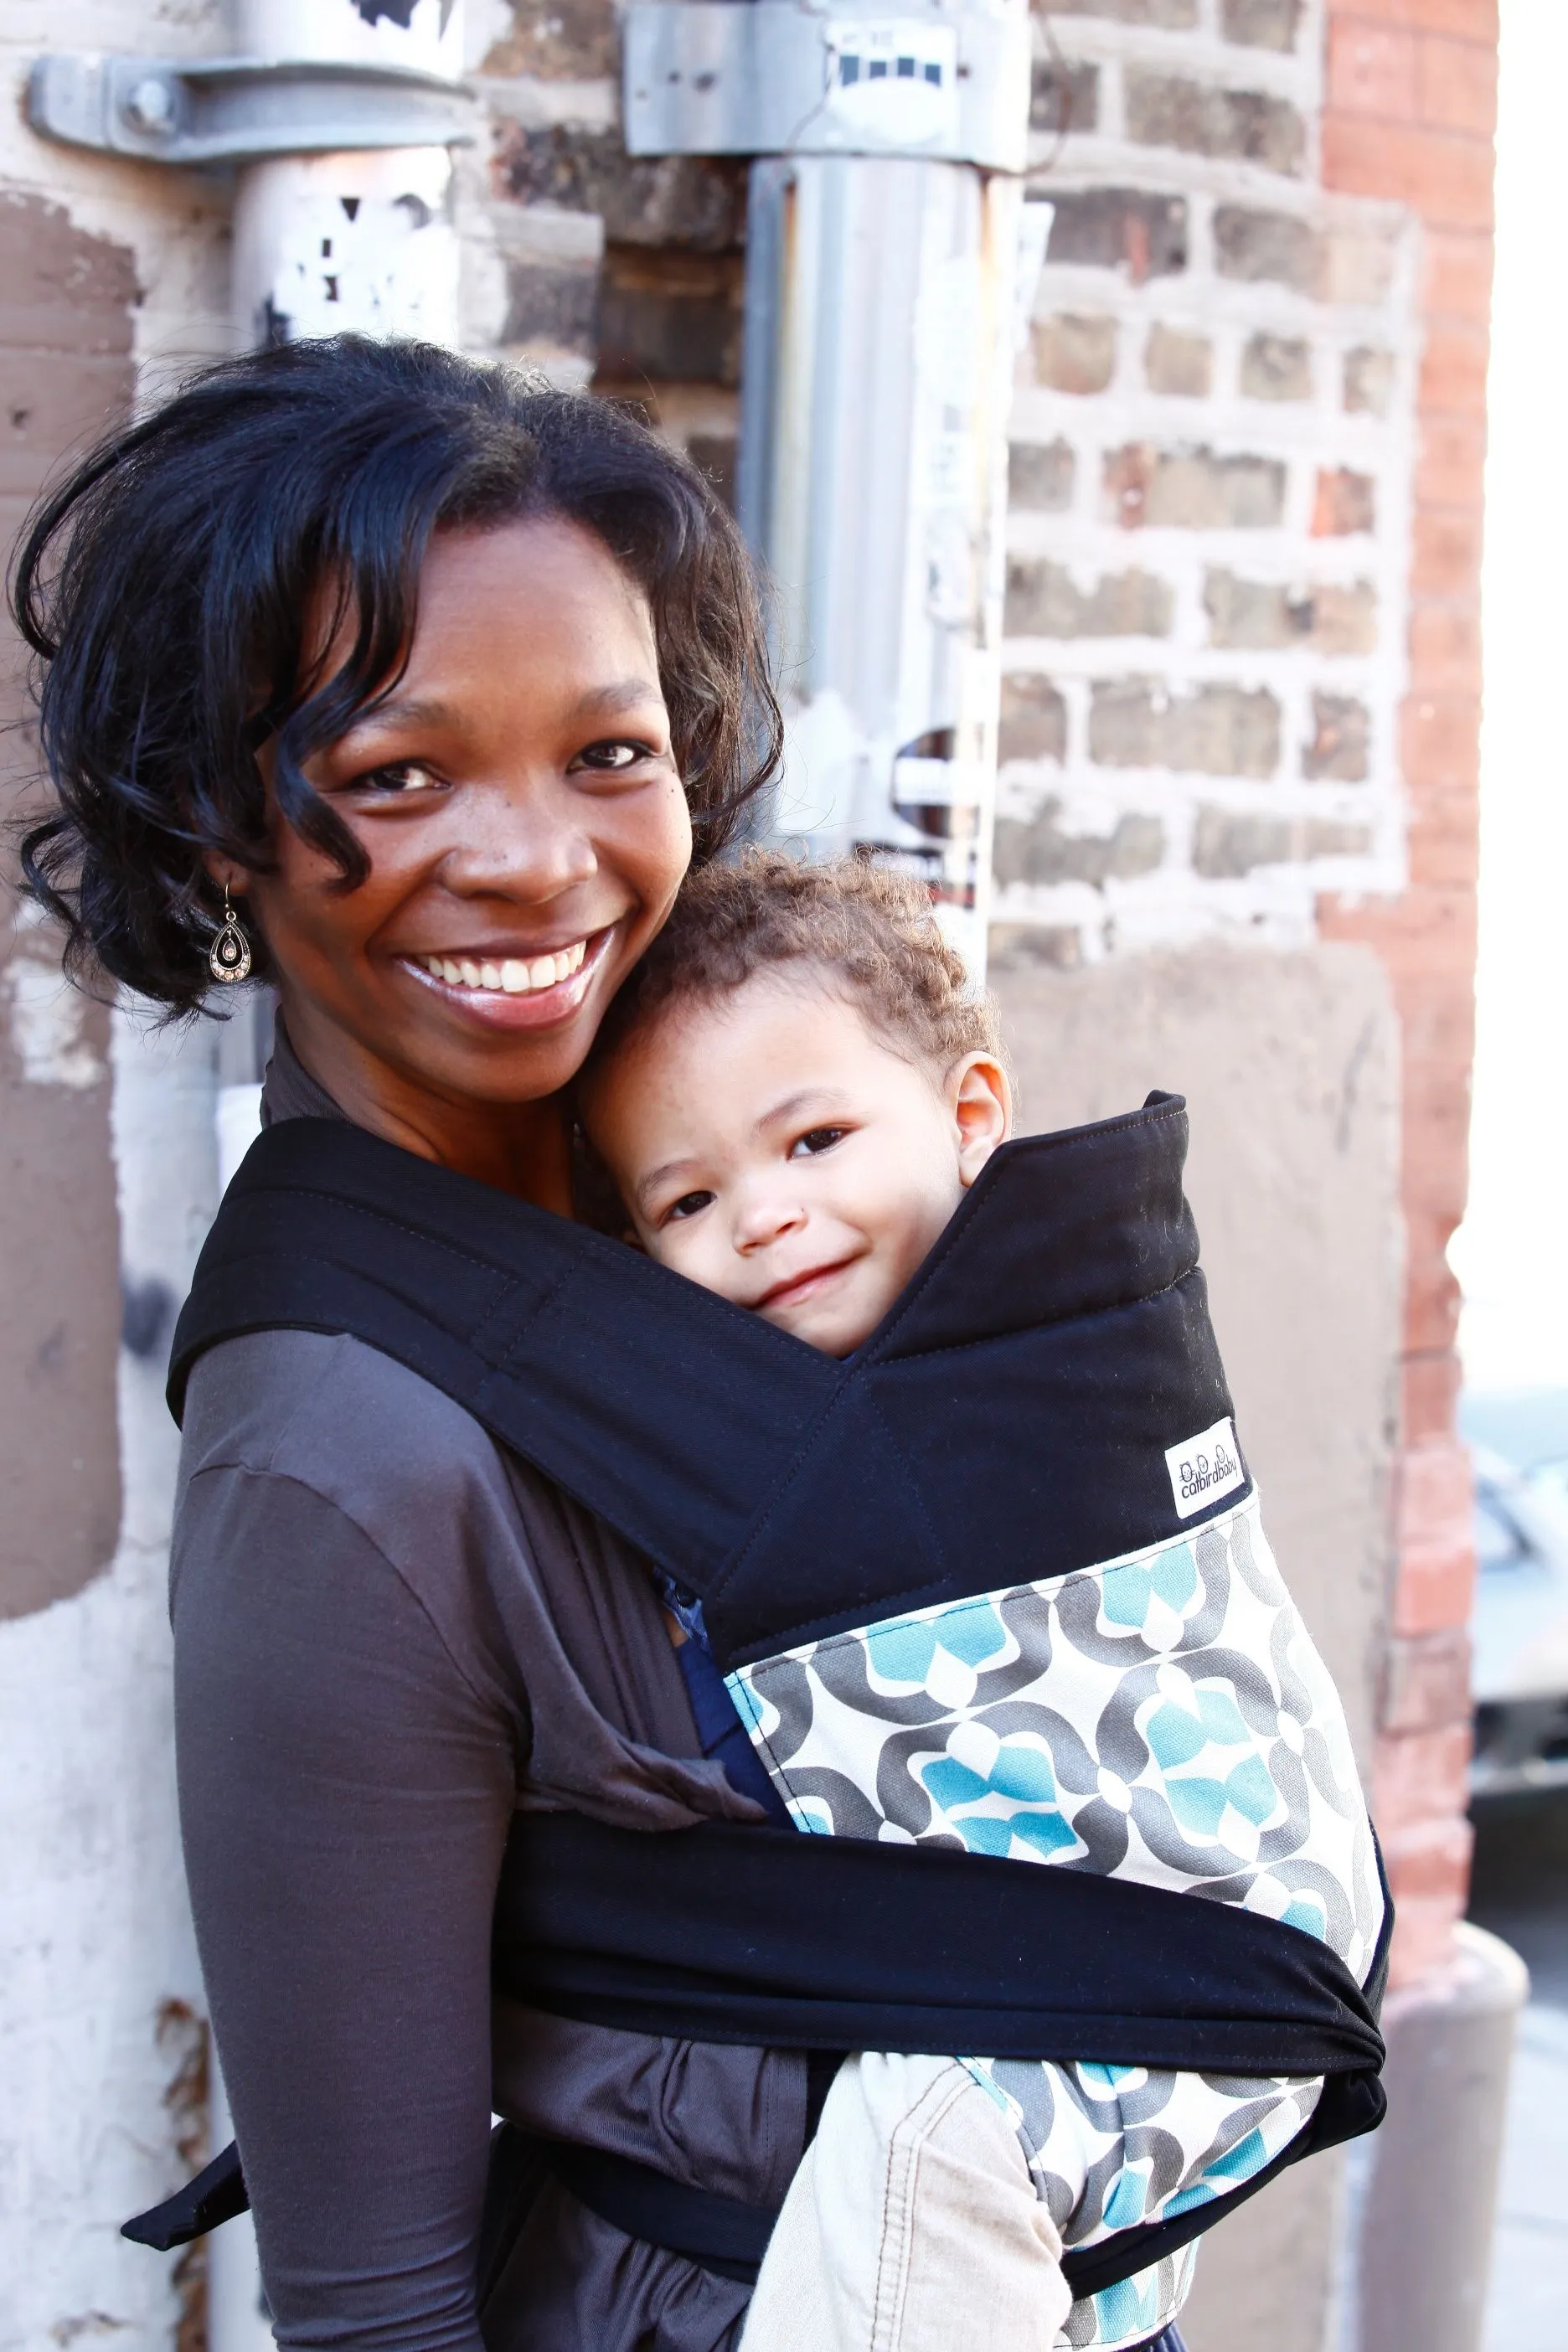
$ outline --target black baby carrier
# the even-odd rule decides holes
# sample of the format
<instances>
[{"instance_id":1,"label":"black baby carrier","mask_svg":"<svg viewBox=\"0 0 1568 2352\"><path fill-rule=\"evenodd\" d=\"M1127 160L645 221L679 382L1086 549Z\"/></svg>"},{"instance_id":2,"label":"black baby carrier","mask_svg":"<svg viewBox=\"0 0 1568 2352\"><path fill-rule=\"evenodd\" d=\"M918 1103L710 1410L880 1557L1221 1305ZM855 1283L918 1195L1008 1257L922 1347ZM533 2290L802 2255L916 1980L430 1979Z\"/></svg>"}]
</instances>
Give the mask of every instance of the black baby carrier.
<instances>
[{"instance_id":1,"label":"black baby carrier","mask_svg":"<svg viewBox=\"0 0 1568 2352\"><path fill-rule=\"evenodd\" d=\"M1180 1098L1154 1095L1141 1112L1073 1131L1012 1141L995 1153L911 1286L866 1346L839 1363L625 1247L335 1121L292 1119L262 1134L226 1194L176 1331L168 1396L177 1420L191 1369L203 1351L238 1334L281 1327L358 1337L425 1377L698 1597L718 1666L734 1675L838 1635L1019 1581L1058 1577L1201 1530L1251 1487L1240 1450L1198 1454L1187 1441L1229 1424L1231 1410L1182 1182L1187 1124ZM509 1997L571 2018L667 2035L753 2045L1088 2061L1239 2076L1325 2077L1311 2120L1277 2159L1234 2191L1066 2257L1074 2294L1092 2294L1180 2248L1296 2158L1374 2127L1384 2113L1378 2024L1391 1908L1363 1986L1324 1941L1280 1917L1071 1866L1035 1867L957 1846L719 1822L654 1835L563 1813L519 1813L496 1907L493 1978ZM725 2262L754 2262L772 2218L625 2167L583 2194L635 2234ZM244 2209L243 2177L234 2150L128 2233L167 2246Z\"/></svg>"}]
</instances>

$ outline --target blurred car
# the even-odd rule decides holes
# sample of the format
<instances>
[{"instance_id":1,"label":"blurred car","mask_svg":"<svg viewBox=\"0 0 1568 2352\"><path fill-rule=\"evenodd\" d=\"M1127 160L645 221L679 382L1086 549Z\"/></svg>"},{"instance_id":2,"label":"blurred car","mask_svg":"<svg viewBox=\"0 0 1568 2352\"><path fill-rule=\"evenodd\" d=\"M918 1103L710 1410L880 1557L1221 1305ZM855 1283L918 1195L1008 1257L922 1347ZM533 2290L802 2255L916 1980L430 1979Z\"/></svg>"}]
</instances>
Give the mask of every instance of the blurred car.
<instances>
[{"instance_id":1,"label":"blurred car","mask_svg":"<svg viewBox=\"0 0 1568 2352\"><path fill-rule=\"evenodd\" d=\"M1568 1785L1568 1458L1520 1469L1483 1446L1473 1448L1478 1577L1471 1629L1476 1709L1472 1791L1478 1797Z\"/></svg>"}]
</instances>

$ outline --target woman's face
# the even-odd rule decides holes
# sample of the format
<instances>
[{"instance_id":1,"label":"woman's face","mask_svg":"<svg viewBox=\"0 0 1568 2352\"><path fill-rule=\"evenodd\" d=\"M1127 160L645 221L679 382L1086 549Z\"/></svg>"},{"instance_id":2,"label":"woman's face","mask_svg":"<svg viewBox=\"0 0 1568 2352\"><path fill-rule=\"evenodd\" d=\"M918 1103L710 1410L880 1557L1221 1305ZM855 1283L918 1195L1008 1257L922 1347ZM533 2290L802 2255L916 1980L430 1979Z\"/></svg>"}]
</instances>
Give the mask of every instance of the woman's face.
<instances>
[{"instance_id":1,"label":"woman's face","mask_svg":"<svg viewBox=\"0 0 1568 2352\"><path fill-rule=\"evenodd\" d=\"M690 820L671 750L650 614L641 593L595 535L558 519L437 535L422 572L416 627L406 670L387 700L307 764L307 777L361 843L371 866L363 885L343 891L336 865L275 818L273 873L236 877L267 936L292 1039L306 1065L353 1117L460 1165L473 1152L448 1147L447 1129L500 1119L558 1090L579 1068L609 1000L666 917L691 855Z\"/></svg>"}]
</instances>

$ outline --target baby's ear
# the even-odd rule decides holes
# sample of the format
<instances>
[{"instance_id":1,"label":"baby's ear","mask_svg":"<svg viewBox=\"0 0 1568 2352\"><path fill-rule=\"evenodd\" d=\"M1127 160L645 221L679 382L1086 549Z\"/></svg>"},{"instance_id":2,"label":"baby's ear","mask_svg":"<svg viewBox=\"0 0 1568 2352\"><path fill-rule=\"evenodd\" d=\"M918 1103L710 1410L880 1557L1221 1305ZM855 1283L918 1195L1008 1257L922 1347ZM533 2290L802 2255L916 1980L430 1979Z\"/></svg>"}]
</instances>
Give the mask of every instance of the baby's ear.
<instances>
[{"instance_id":1,"label":"baby's ear","mask_svg":"<svg viewBox=\"0 0 1568 2352\"><path fill-rule=\"evenodd\" d=\"M957 1130L961 1182L967 1188L1000 1144L1008 1139L1012 1122L1011 1089L1006 1071L995 1056L982 1050L965 1056L949 1075L949 1093Z\"/></svg>"}]
</instances>

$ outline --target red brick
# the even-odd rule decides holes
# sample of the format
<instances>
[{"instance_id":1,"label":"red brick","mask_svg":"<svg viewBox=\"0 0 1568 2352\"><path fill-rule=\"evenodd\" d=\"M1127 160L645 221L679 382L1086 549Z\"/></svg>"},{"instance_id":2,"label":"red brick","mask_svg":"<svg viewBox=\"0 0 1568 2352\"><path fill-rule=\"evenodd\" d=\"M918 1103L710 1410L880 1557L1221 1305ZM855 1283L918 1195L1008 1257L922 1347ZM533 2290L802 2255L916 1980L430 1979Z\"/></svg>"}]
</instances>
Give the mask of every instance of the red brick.
<instances>
[{"instance_id":1,"label":"red brick","mask_svg":"<svg viewBox=\"0 0 1568 2352\"><path fill-rule=\"evenodd\" d=\"M1375 1748L1371 1796L1372 1811L1386 1850L1392 1849L1413 1830L1448 1821L1466 1811L1471 1735L1468 1722L1429 1732L1379 1736Z\"/></svg>"},{"instance_id":2,"label":"red brick","mask_svg":"<svg viewBox=\"0 0 1568 2352\"><path fill-rule=\"evenodd\" d=\"M1489 43L1453 40L1426 33L1416 38L1416 118L1426 124L1490 141L1496 123L1498 59L1496 47Z\"/></svg>"},{"instance_id":3,"label":"red brick","mask_svg":"<svg viewBox=\"0 0 1568 2352\"><path fill-rule=\"evenodd\" d=\"M1366 23L1357 18L1331 20L1328 47L1326 103L1329 108L1384 120L1415 122L1420 119L1417 110L1417 38L1413 33Z\"/></svg>"},{"instance_id":4,"label":"red brick","mask_svg":"<svg viewBox=\"0 0 1568 2352\"><path fill-rule=\"evenodd\" d=\"M1417 604L1411 614L1408 643L1412 691L1479 695L1482 680L1479 603L1468 606Z\"/></svg>"},{"instance_id":5,"label":"red brick","mask_svg":"<svg viewBox=\"0 0 1568 2352\"><path fill-rule=\"evenodd\" d=\"M1455 1926L1464 1912L1468 1897L1472 1835L1468 1822L1458 1811L1447 1819L1431 1821L1388 1836L1380 1820L1379 1828L1395 1913L1389 1984L1395 1990L1418 1982L1442 1969L1453 1957Z\"/></svg>"},{"instance_id":6,"label":"red brick","mask_svg":"<svg viewBox=\"0 0 1568 2352\"><path fill-rule=\"evenodd\" d=\"M1405 1448L1398 1465L1398 1538L1402 1557L1415 1548L1447 1549L1457 1543L1468 1559L1471 1549L1470 1519L1473 1492L1473 1475L1468 1448L1457 1439L1449 1438Z\"/></svg>"},{"instance_id":7,"label":"red brick","mask_svg":"<svg viewBox=\"0 0 1568 2352\"><path fill-rule=\"evenodd\" d=\"M1405 1450L1400 1464L1397 1513L1397 1570L1393 1613L1394 1630L1404 1635L1429 1634L1469 1622L1475 1570L1471 1517L1473 1487L1468 1453L1457 1442L1436 1440Z\"/></svg>"},{"instance_id":8,"label":"red brick","mask_svg":"<svg viewBox=\"0 0 1568 2352\"><path fill-rule=\"evenodd\" d=\"M1409 1900L1442 1900L1458 1896L1462 1903L1468 1890L1474 1840L1469 1822L1461 1816L1425 1823L1387 1839L1380 1826L1379 1832L1396 1906Z\"/></svg>"},{"instance_id":9,"label":"red brick","mask_svg":"<svg viewBox=\"0 0 1568 2352\"><path fill-rule=\"evenodd\" d=\"M1331 25L1345 19L1373 26L1384 26L1444 34L1496 46L1498 35L1498 0L1329 0L1328 14Z\"/></svg>"},{"instance_id":10,"label":"red brick","mask_svg":"<svg viewBox=\"0 0 1568 2352\"><path fill-rule=\"evenodd\" d=\"M1493 220L1492 188L1493 158L1490 144L1445 132L1333 113L1325 116L1322 126L1323 184L1328 189L1392 199L1410 205L1428 224L1460 230L1490 229Z\"/></svg>"},{"instance_id":11,"label":"red brick","mask_svg":"<svg viewBox=\"0 0 1568 2352\"><path fill-rule=\"evenodd\" d=\"M1424 310L1428 320L1439 318L1487 327L1490 319L1495 245L1489 235L1428 228L1425 242Z\"/></svg>"},{"instance_id":12,"label":"red brick","mask_svg":"<svg viewBox=\"0 0 1568 2352\"><path fill-rule=\"evenodd\" d=\"M1484 420L1486 410L1488 338L1484 331L1458 325L1439 324L1430 329L1422 362L1417 404L1422 415L1453 415Z\"/></svg>"},{"instance_id":13,"label":"red brick","mask_svg":"<svg viewBox=\"0 0 1568 2352\"><path fill-rule=\"evenodd\" d=\"M1375 482L1372 477L1350 468L1320 468L1317 477L1314 507L1310 529L1314 537L1357 535L1376 529Z\"/></svg>"},{"instance_id":14,"label":"red brick","mask_svg":"<svg viewBox=\"0 0 1568 2352\"><path fill-rule=\"evenodd\" d=\"M1449 1214L1435 1224L1406 1209L1406 1293L1403 1338L1406 1350L1427 1350L1452 1348L1457 1344L1461 1298L1458 1283L1447 1264L1445 1251L1458 1221ZM1418 1615L1408 1623L1396 1618L1396 1631L1438 1630L1438 1624L1453 1622L1450 1611L1458 1607L1458 1585L1447 1595L1432 1594L1431 1623Z\"/></svg>"},{"instance_id":15,"label":"red brick","mask_svg":"<svg viewBox=\"0 0 1568 2352\"><path fill-rule=\"evenodd\" d=\"M1406 1110L1403 1204L1411 1230L1409 1266L1415 1270L1419 1248L1422 1280L1418 1285L1412 1271L1412 1302L1417 1305L1416 1292L1426 1290L1436 1306L1448 1296L1448 1275L1441 1255L1464 1213L1468 1181L1468 1122L1469 1073L1462 1063L1445 1073L1440 1109L1432 1116L1421 1099L1420 1072L1413 1081Z\"/></svg>"},{"instance_id":16,"label":"red brick","mask_svg":"<svg viewBox=\"0 0 1568 2352\"><path fill-rule=\"evenodd\" d=\"M1413 812L1408 835L1408 851L1412 881L1418 885L1474 886L1479 875L1479 807L1474 791L1462 787L1450 791L1424 793L1419 807Z\"/></svg>"},{"instance_id":17,"label":"red brick","mask_svg":"<svg viewBox=\"0 0 1568 2352\"><path fill-rule=\"evenodd\" d=\"M1326 896L1321 902L1320 927L1325 938L1363 939L1380 947L1402 1011L1408 1018L1434 981L1468 989L1474 961L1476 916L1473 892L1410 888L1397 898L1356 903Z\"/></svg>"},{"instance_id":18,"label":"red brick","mask_svg":"<svg viewBox=\"0 0 1568 2352\"><path fill-rule=\"evenodd\" d=\"M1482 519L1479 512L1446 509L1416 509L1412 535L1411 589L1413 595L1461 598L1474 593L1479 584L1482 550Z\"/></svg>"},{"instance_id":19,"label":"red brick","mask_svg":"<svg viewBox=\"0 0 1568 2352\"><path fill-rule=\"evenodd\" d=\"M1461 968L1446 977L1447 986L1407 993L1402 1008L1405 1024L1405 1105L1407 1139L1420 1149L1408 1155L1405 1195L1408 1207L1454 1221L1462 1211L1465 1199L1470 1053L1473 1049L1473 990L1468 971ZM1413 891L1429 898L1440 895L1429 886L1415 886Z\"/></svg>"},{"instance_id":20,"label":"red brick","mask_svg":"<svg viewBox=\"0 0 1568 2352\"><path fill-rule=\"evenodd\" d=\"M1410 786L1467 786L1473 792L1479 785L1479 742L1480 709L1479 700L1462 697L1411 697L1402 707L1400 725L1401 761L1404 778Z\"/></svg>"},{"instance_id":21,"label":"red brick","mask_svg":"<svg viewBox=\"0 0 1568 2352\"><path fill-rule=\"evenodd\" d=\"M1472 1709L1470 1643L1467 1628L1451 1628L1426 1636L1391 1640L1385 1658L1380 1709L1380 1728L1387 1734L1399 1736L1469 1723Z\"/></svg>"},{"instance_id":22,"label":"red brick","mask_svg":"<svg viewBox=\"0 0 1568 2352\"><path fill-rule=\"evenodd\" d=\"M1419 424L1419 442L1415 478L1415 496L1419 504L1429 507L1466 508L1479 512L1482 509L1487 433L1484 416L1424 415Z\"/></svg>"},{"instance_id":23,"label":"red brick","mask_svg":"<svg viewBox=\"0 0 1568 2352\"><path fill-rule=\"evenodd\" d=\"M1406 1106L1403 1204L1409 1229L1410 1305L1412 1313L1442 1307L1450 1295L1449 1277L1443 1254L1462 1215L1467 1197L1469 1076L1468 1065L1444 1057L1448 1066L1441 1072L1440 1100L1436 1106L1421 1097L1429 1091L1422 1083L1434 1067L1414 1073ZM1430 1340L1412 1335L1413 1346L1447 1345L1446 1331Z\"/></svg>"},{"instance_id":24,"label":"red brick","mask_svg":"<svg viewBox=\"0 0 1568 2352\"><path fill-rule=\"evenodd\" d=\"M1451 1351L1410 1354L1402 1366L1402 1436L1405 1445L1415 1445L1430 1437L1448 1437L1452 1434L1463 1370L1458 1357Z\"/></svg>"}]
</instances>

